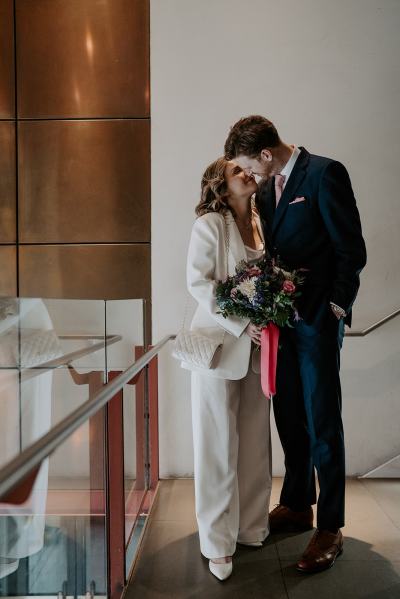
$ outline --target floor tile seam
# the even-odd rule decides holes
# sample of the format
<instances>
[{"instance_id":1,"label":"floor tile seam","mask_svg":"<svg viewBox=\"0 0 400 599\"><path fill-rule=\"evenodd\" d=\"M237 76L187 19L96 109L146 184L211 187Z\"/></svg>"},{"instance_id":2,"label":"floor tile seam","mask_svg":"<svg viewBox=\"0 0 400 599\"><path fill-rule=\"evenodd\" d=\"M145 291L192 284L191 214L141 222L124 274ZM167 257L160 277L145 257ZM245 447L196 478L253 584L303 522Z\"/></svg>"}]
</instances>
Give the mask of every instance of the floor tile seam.
<instances>
[{"instance_id":1,"label":"floor tile seam","mask_svg":"<svg viewBox=\"0 0 400 599\"><path fill-rule=\"evenodd\" d=\"M274 541L275 548L279 566L281 574L282 580L282 582L286 596L287 599L291 599L290 598L285 578L281 560L278 547L276 542Z\"/></svg>"},{"instance_id":2,"label":"floor tile seam","mask_svg":"<svg viewBox=\"0 0 400 599\"><path fill-rule=\"evenodd\" d=\"M371 498L372 498L379 508L385 515L396 528L400 530L400 524L393 520L393 519L379 502L373 494L369 489L368 486L365 485L363 481L360 481L363 487L367 492Z\"/></svg>"},{"instance_id":3,"label":"floor tile seam","mask_svg":"<svg viewBox=\"0 0 400 599\"><path fill-rule=\"evenodd\" d=\"M153 517L152 521L155 522L171 522L183 524L188 523L194 524L193 523L197 524L197 522L195 518L192 519L182 520L174 518L161 518Z\"/></svg>"}]
</instances>

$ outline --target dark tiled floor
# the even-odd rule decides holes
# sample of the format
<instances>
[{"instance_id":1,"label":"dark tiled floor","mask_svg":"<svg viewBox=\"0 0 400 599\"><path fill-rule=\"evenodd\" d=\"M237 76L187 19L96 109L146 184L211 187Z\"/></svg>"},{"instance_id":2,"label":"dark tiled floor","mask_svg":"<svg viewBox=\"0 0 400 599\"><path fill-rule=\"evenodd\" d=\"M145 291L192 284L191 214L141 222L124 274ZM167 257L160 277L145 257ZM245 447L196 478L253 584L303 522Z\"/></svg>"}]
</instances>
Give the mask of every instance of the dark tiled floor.
<instances>
[{"instance_id":1,"label":"dark tiled floor","mask_svg":"<svg viewBox=\"0 0 400 599\"><path fill-rule=\"evenodd\" d=\"M300 575L293 565L313 532L296 535L277 535L270 537L263 548L256 550L239 546L234 557L234 574L226 582L220 583L208 572L208 561L200 556L195 517L193 481L188 479L162 481L156 506L146 533L142 552L126 595L126 599L204 599L224 598L241 599L400 599L400 481L365 481L349 480L347 486L347 525L345 529L345 551L332 570L311 576ZM278 501L281 479L275 479L272 496L272 505Z\"/></svg>"}]
</instances>

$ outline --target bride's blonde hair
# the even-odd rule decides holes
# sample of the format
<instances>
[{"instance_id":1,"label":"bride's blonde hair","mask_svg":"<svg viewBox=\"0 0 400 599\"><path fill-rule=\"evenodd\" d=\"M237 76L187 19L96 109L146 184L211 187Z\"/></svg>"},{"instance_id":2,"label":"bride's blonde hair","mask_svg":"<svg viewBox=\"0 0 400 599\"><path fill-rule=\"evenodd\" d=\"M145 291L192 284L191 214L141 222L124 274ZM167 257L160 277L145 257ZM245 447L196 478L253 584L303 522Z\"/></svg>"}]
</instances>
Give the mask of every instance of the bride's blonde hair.
<instances>
[{"instance_id":1,"label":"bride's blonde hair","mask_svg":"<svg viewBox=\"0 0 400 599\"><path fill-rule=\"evenodd\" d=\"M225 169L228 162L224 157L220 157L207 167L203 175L201 182L201 197L200 201L196 207L195 212L198 217L209 212L220 212L225 213L231 209L228 204L227 186L225 178Z\"/></svg>"}]
</instances>

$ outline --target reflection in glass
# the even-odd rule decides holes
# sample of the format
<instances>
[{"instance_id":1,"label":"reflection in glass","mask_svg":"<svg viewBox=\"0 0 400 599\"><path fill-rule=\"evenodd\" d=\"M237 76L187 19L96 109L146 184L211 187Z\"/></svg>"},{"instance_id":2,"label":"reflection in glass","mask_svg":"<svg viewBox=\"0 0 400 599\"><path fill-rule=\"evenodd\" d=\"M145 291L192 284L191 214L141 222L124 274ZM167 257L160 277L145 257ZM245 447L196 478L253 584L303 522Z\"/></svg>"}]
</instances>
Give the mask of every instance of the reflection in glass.
<instances>
[{"instance_id":1,"label":"reflection in glass","mask_svg":"<svg viewBox=\"0 0 400 599\"><path fill-rule=\"evenodd\" d=\"M111 548L113 532L106 524L113 480L106 458L111 453L120 465L120 499L125 498L120 530L126 541L126 575L131 568L153 493L148 493L149 467L146 373L142 373L127 385L118 397L124 410L113 412L113 425L110 429L110 407L116 407L115 398L66 439L62 446L43 462L23 498L18 489L0 503L0 597L61 594L69 596L106 595L108 586L115 580L106 547ZM80 406L109 380L130 366L144 351L143 305L141 300L112 301L19 299L0 297L0 469Z\"/></svg>"},{"instance_id":2,"label":"reflection in glass","mask_svg":"<svg viewBox=\"0 0 400 599\"><path fill-rule=\"evenodd\" d=\"M6 461L47 432L51 425L52 372L48 371L24 383L24 393L21 393L20 378L21 370L56 358L61 355L61 347L45 305L41 299L19 300L12 298L0 299L0 351L1 381L0 397L1 405L0 437L2 441L1 452L1 461ZM33 485L30 497L22 504L17 506L0 504L1 513L0 526L0 578L17 570L20 560L36 553L42 549L44 541L44 529L48 480L48 460L44 460Z\"/></svg>"},{"instance_id":3,"label":"reflection in glass","mask_svg":"<svg viewBox=\"0 0 400 599\"><path fill-rule=\"evenodd\" d=\"M3 549L7 541L8 556L1 559L2 575L0 582L0 596L52 595L83 596L88 592L102 596L107 595L106 539L105 511L93 509L93 500L89 472L89 457L88 426L77 430L77 437L86 439L85 448L80 454L87 467L84 477L75 478L74 465L70 459L68 443L61 445L42 468L27 505L20 506L0 504L0 534ZM54 463L57 463L57 476L48 476L49 471L54 472Z\"/></svg>"},{"instance_id":4,"label":"reflection in glass","mask_svg":"<svg viewBox=\"0 0 400 599\"><path fill-rule=\"evenodd\" d=\"M8 502L0 502L0 595L56 594L60 592L74 595L79 582L79 594L84 594L95 587L105 594L104 529L104 468L96 471L96 488L92 492L93 474L91 470L91 461L102 465L103 431L92 439L88 439L94 427L91 420L73 434L60 449L42 463L28 495L22 503L17 496ZM104 302L60 302L38 299L0 298L0 467L48 432L50 428L88 398L90 392L104 383ZM95 572L93 564L102 554L101 572ZM90 311L91 317L84 325L84 316L78 317L79 311ZM76 575L77 559L82 566L81 575ZM82 354L82 358L70 361L67 357ZM100 413L94 423L99 423ZM83 538L85 546L79 547Z\"/></svg>"}]
</instances>

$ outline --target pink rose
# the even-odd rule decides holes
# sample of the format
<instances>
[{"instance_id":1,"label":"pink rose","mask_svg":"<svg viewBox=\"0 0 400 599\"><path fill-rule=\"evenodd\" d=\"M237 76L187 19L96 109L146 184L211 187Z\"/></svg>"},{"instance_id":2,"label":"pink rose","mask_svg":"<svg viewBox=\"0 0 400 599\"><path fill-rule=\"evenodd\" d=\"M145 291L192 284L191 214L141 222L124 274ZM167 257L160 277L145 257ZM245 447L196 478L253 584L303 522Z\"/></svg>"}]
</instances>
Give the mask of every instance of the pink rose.
<instances>
[{"instance_id":1,"label":"pink rose","mask_svg":"<svg viewBox=\"0 0 400 599\"><path fill-rule=\"evenodd\" d=\"M262 272L258 267L254 266L247 270L247 276L250 277L258 276L262 274Z\"/></svg>"},{"instance_id":2,"label":"pink rose","mask_svg":"<svg viewBox=\"0 0 400 599\"><path fill-rule=\"evenodd\" d=\"M293 293L296 289L296 288L295 284L291 281L289 280L285 280L283 284L283 291L289 294Z\"/></svg>"}]
</instances>

